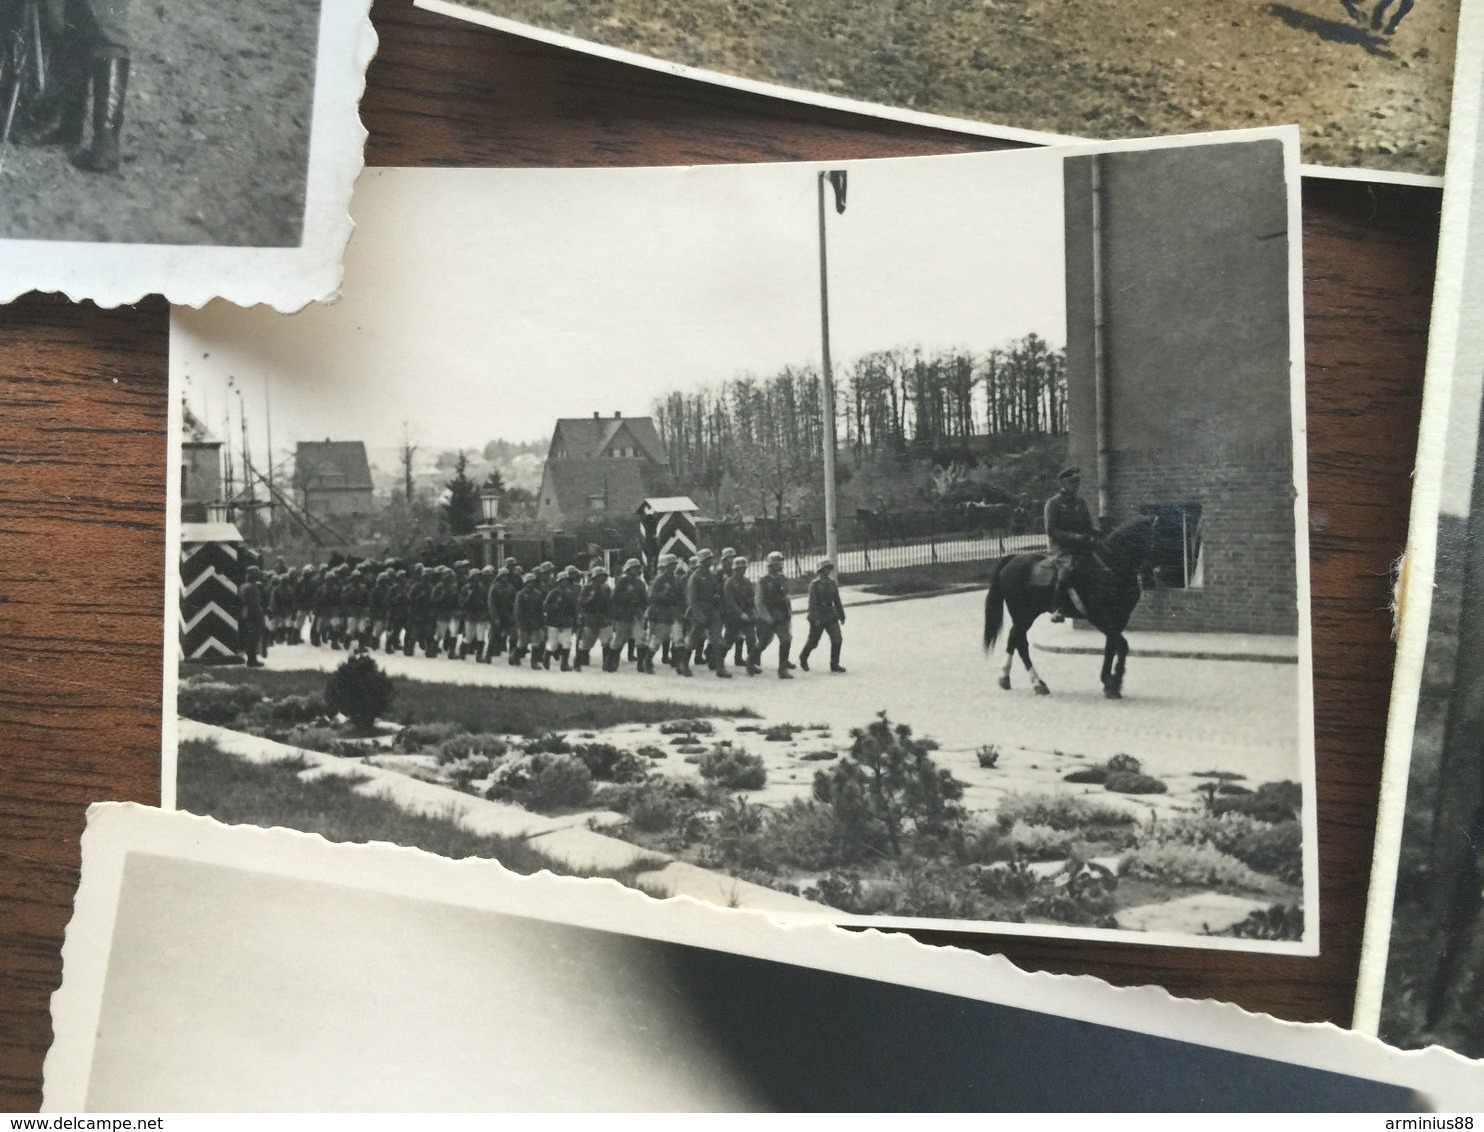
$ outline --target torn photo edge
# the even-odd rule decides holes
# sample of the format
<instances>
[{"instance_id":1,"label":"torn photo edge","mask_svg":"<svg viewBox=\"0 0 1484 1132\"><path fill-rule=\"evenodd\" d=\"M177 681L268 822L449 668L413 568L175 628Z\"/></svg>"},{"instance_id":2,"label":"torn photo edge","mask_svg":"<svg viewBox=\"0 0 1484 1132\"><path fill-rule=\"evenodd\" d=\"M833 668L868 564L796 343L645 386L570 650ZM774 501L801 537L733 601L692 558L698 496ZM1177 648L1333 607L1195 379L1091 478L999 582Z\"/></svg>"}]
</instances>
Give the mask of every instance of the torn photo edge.
<instances>
[{"instance_id":1,"label":"torn photo edge","mask_svg":"<svg viewBox=\"0 0 1484 1132\"><path fill-rule=\"evenodd\" d=\"M389 844L333 845L318 836L289 830L224 825L214 820L121 802L90 806L82 847L81 878L63 948L63 980L52 999L54 1041L45 1059L43 1112L85 1112L98 1044L121 901L131 883L125 864L133 855L196 873L189 883L208 883L229 868L261 890L263 881L311 883L332 905L327 914L361 931L354 897L392 897L409 914L436 917L443 908L588 929L932 992L1317 1070L1412 1090L1417 1107L1443 1111L1476 1111L1484 1101L1484 1066L1440 1048L1404 1052L1328 1023L1291 1023L1218 1002L1179 999L1156 987L1118 988L1092 977L1023 972L1002 957L922 944L906 936L850 932L827 925L778 925L759 913L718 908L686 898L659 901L609 880L513 874L491 859L450 860ZM333 1042L337 1053L354 1059L358 1036L378 1031L378 1013L392 1018L397 1003L417 991L352 979L339 988L325 988L336 1017L354 1021L354 1031ZM243 1031L255 1023L220 999L200 1002L184 990L171 1011L191 1010L220 1035ZM152 966L165 955L189 956L196 946L164 917L147 951ZM263 981L289 994L299 974L292 963L257 970ZM211 956L224 965L261 962L251 943L243 942L241 956ZM171 1070L167 1056L152 1066L168 1085ZM348 897L345 911L332 909L337 889Z\"/></svg>"},{"instance_id":2,"label":"torn photo edge","mask_svg":"<svg viewBox=\"0 0 1484 1132\"><path fill-rule=\"evenodd\" d=\"M1378 1033L1381 1016L1420 698L1433 626L1432 619L1439 564L1439 529L1448 485L1467 485L1476 498L1466 516L1477 510L1481 361L1484 357L1484 196L1478 184L1484 165L1484 1L1463 0L1449 148L1407 548L1399 568L1396 590L1397 654L1389 714L1378 821L1353 1025L1366 1033Z\"/></svg>"},{"instance_id":3,"label":"torn photo edge","mask_svg":"<svg viewBox=\"0 0 1484 1132\"><path fill-rule=\"evenodd\" d=\"M415 6L445 16L545 44L686 79L806 105L1002 141L1014 146L1084 144L1093 139L1033 130L910 109L736 76L603 44L479 10L457 0L414 0ZM1298 167L1304 177L1435 188L1443 187L1443 177L1402 171L1301 163Z\"/></svg>"},{"instance_id":4,"label":"torn photo edge","mask_svg":"<svg viewBox=\"0 0 1484 1132\"><path fill-rule=\"evenodd\" d=\"M822 909L818 917L787 914L791 922L818 919L857 926L977 931L991 934L1089 940L1159 946L1309 956L1320 953L1318 820L1313 715L1313 666L1310 600L1302 275L1301 205L1297 131L1290 126L1133 141L1086 143L1033 152L1067 158L1085 155L1164 150L1265 140L1281 142L1287 229L1286 309L1288 325L1288 425L1292 448L1292 507L1297 599L1296 733L1295 772L1302 790L1303 938L1295 941L1220 937L1166 931L901 916L856 916ZM179 608L182 485L180 461L171 459L167 483L165 653L162 704L162 806L177 806L177 776L179 667L182 659ZM604 170L483 170L484 174L515 179L551 178L555 184L566 181L589 192L605 177L685 177L693 172L682 168ZM867 168L873 164L916 165L928 170L934 162L1001 164L1013 166L1022 150L995 153L884 159L832 163L847 168ZM769 169L825 169L825 163L792 163L788 165L710 166L694 174L710 177L755 175ZM169 451L177 451L184 438L181 390L173 382L169 407ZM173 326L171 355L173 372L180 347L178 327ZM450 176L469 177L475 170L450 172Z\"/></svg>"},{"instance_id":5,"label":"torn photo edge","mask_svg":"<svg viewBox=\"0 0 1484 1132\"><path fill-rule=\"evenodd\" d=\"M73 301L89 300L107 308L135 303L155 293L174 304L198 307L217 297L242 306L264 304L288 314L314 302L332 302L338 295L342 278L342 258L353 227L348 211L353 185L362 168L366 133L358 114L367 68L376 50L377 37L370 19L370 0L320 0L302 241L296 248L137 244L48 240L0 239L0 302L8 302L29 291L60 292Z\"/></svg>"}]
</instances>

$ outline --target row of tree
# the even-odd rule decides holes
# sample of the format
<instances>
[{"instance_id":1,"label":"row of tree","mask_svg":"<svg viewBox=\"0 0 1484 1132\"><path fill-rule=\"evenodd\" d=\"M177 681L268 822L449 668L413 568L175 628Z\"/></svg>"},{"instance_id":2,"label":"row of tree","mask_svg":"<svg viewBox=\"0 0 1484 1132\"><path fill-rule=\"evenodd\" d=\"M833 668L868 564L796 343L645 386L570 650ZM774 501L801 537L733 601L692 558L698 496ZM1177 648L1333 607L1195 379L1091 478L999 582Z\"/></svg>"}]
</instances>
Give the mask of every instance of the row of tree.
<instances>
[{"instance_id":1,"label":"row of tree","mask_svg":"<svg viewBox=\"0 0 1484 1132\"><path fill-rule=\"evenodd\" d=\"M860 462L872 456L916 457L946 464L965 438L986 435L1064 435L1067 429L1065 352L1052 349L1040 335L1032 334L981 355L960 351L932 353L898 348L865 355L839 371L836 383L836 434L842 450ZM724 481L762 516L781 516L791 497L822 479L824 409L818 372L811 367L787 367L771 377L741 376L709 389L672 392L655 403L653 416L670 458L673 479L679 489L718 498Z\"/></svg>"}]
</instances>

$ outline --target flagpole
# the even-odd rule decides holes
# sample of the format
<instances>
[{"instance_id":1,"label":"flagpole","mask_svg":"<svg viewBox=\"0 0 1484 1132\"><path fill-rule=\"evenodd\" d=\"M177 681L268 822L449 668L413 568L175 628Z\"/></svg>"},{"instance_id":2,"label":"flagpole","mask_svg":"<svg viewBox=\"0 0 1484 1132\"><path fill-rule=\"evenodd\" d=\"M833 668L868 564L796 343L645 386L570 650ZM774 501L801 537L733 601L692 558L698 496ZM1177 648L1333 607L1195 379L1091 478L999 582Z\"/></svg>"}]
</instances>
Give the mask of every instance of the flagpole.
<instances>
[{"instance_id":1,"label":"flagpole","mask_svg":"<svg viewBox=\"0 0 1484 1132\"><path fill-rule=\"evenodd\" d=\"M835 443L836 437L834 393L830 346L825 190L828 173L821 170L817 176L820 293L822 340L823 461L826 539L826 556L839 570L835 462Z\"/></svg>"}]
</instances>

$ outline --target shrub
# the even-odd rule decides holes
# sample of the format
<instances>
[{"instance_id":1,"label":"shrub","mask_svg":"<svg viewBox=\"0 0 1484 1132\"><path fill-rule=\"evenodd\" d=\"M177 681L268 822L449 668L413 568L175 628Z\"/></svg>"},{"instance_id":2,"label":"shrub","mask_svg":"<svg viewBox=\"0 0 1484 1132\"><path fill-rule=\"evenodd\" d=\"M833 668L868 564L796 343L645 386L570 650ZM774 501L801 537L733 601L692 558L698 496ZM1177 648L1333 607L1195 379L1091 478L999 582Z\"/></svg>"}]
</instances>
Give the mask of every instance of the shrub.
<instances>
[{"instance_id":1,"label":"shrub","mask_svg":"<svg viewBox=\"0 0 1484 1132\"><path fill-rule=\"evenodd\" d=\"M594 779L619 783L636 782L647 776L649 771L644 761L634 754L608 743L594 742L579 746L574 752L588 768Z\"/></svg>"},{"instance_id":2,"label":"shrub","mask_svg":"<svg viewBox=\"0 0 1484 1132\"><path fill-rule=\"evenodd\" d=\"M322 696L305 694L291 694L277 699L266 701L267 716L274 722L288 724L308 723L327 715L326 706Z\"/></svg>"},{"instance_id":3,"label":"shrub","mask_svg":"<svg viewBox=\"0 0 1484 1132\"><path fill-rule=\"evenodd\" d=\"M1216 789L1216 794L1233 796L1240 795L1249 795L1254 794L1252 790L1234 782L1222 782Z\"/></svg>"},{"instance_id":4,"label":"shrub","mask_svg":"<svg viewBox=\"0 0 1484 1132\"><path fill-rule=\"evenodd\" d=\"M1304 918L1302 905L1276 904L1252 912L1243 920L1222 932L1214 934L1239 938L1270 940L1298 940L1302 938L1304 929Z\"/></svg>"},{"instance_id":5,"label":"shrub","mask_svg":"<svg viewBox=\"0 0 1484 1132\"><path fill-rule=\"evenodd\" d=\"M522 750L528 754L573 754L573 747L562 734L554 732L545 732L527 740L522 746Z\"/></svg>"},{"instance_id":6,"label":"shrub","mask_svg":"<svg viewBox=\"0 0 1484 1132\"><path fill-rule=\"evenodd\" d=\"M892 726L884 711L866 728L853 729L851 752L830 769L815 772L814 798L831 805L841 826L849 851L854 857L876 852L898 857L911 842L925 835L953 840L961 837L968 816L960 803L965 787L931 760L928 743L914 739L907 725Z\"/></svg>"},{"instance_id":7,"label":"shrub","mask_svg":"<svg viewBox=\"0 0 1484 1132\"><path fill-rule=\"evenodd\" d=\"M1002 797L994 819L1002 830L1008 830L1018 821L1065 831L1086 831L1102 827L1122 827L1129 831L1138 824L1138 817L1124 809L1068 793L1034 792L1010 792Z\"/></svg>"},{"instance_id":8,"label":"shrub","mask_svg":"<svg viewBox=\"0 0 1484 1132\"><path fill-rule=\"evenodd\" d=\"M1151 826L1146 837L1149 843L1207 844L1260 872L1275 876L1291 883L1300 883L1303 877L1302 830L1298 822L1267 823L1246 814L1229 813L1221 815L1192 815L1161 822Z\"/></svg>"},{"instance_id":9,"label":"shrub","mask_svg":"<svg viewBox=\"0 0 1484 1132\"><path fill-rule=\"evenodd\" d=\"M346 743L343 734L330 726L298 725L284 732L280 741L288 745L324 753L337 754L341 753L348 747L354 747L354 754L364 754L367 750Z\"/></svg>"},{"instance_id":10,"label":"shrub","mask_svg":"<svg viewBox=\"0 0 1484 1132\"><path fill-rule=\"evenodd\" d=\"M1015 855L1033 860L1053 860L1065 857L1071 849L1076 837L1072 831L1058 830L1048 825L1033 825L1018 820L1006 833L1006 839L1015 851Z\"/></svg>"},{"instance_id":11,"label":"shrub","mask_svg":"<svg viewBox=\"0 0 1484 1132\"><path fill-rule=\"evenodd\" d=\"M829 751L826 750L806 753L799 756L803 761L833 761L838 758L837 752Z\"/></svg>"},{"instance_id":12,"label":"shrub","mask_svg":"<svg viewBox=\"0 0 1484 1132\"><path fill-rule=\"evenodd\" d=\"M178 714L203 723L225 726L236 722L241 714L260 701L261 695L250 685L210 681L203 681L189 684L183 682L178 689Z\"/></svg>"},{"instance_id":13,"label":"shrub","mask_svg":"<svg viewBox=\"0 0 1484 1132\"><path fill-rule=\"evenodd\" d=\"M700 757L697 765L702 777L726 790L753 790L762 788L766 783L766 769L761 757L751 755L740 749L718 747Z\"/></svg>"},{"instance_id":14,"label":"shrub","mask_svg":"<svg viewBox=\"0 0 1484 1132\"><path fill-rule=\"evenodd\" d=\"M805 729L798 725L785 723L767 727L762 733L764 740L772 742L787 742L792 740L795 734Z\"/></svg>"},{"instance_id":15,"label":"shrub","mask_svg":"<svg viewBox=\"0 0 1484 1132\"><path fill-rule=\"evenodd\" d=\"M1140 773L1128 772L1110 772L1104 786L1106 790L1119 793L1141 795L1166 793L1168 788L1164 782L1151 776Z\"/></svg>"},{"instance_id":16,"label":"shrub","mask_svg":"<svg viewBox=\"0 0 1484 1132\"><path fill-rule=\"evenodd\" d=\"M394 685L368 653L358 652L347 658L331 676L325 687L324 702L329 711L344 714L358 731L366 732L372 730L377 719L385 715L391 706L395 695Z\"/></svg>"},{"instance_id":17,"label":"shrub","mask_svg":"<svg viewBox=\"0 0 1484 1132\"><path fill-rule=\"evenodd\" d=\"M659 726L660 734L671 735L687 735L710 734L714 733L714 726L710 721L701 719L678 719L662 722Z\"/></svg>"},{"instance_id":18,"label":"shrub","mask_svg":"<svg viewBox=\"0 0 1484 1132\"><path fill-rule=\"evenodd\" d=\"M645 745L640 747L633 753L637 756L653 760L658 760L667 758L668 754L665 750L657 746L651 745Z\"/></svg>"},{"instance_id":19,"label":"shrub","mask_svg":"<svg viewBox=\"0 0 1484 1132\"><path fill-rule=\"evenodd\" d=\"M1131 755L1120 753L1109 758L1103 765L1109 773L1118 773L1139 774L1142 770L1141 761Z\"/></svg>"},{"instance_id":20,"label":"shrub","mask_svg":"<svg viewBox=\"0 0 1484 1132\"><path fill-rule=\"evenodd\" d=\"M1106 783L1110 776L1108 770L1102 766L1094 766L1067 773L1063 780L1070 783L1102 785Z\"/></svg>"},{"instance_id":21,"label":"shrub","mask_svg":"<svg viewBox=\"0 0 1484 1132\"><path fill-rule=\"evenodd\" d=\"M474 782L487 777L493 772L496 763L489 757L476 755L453 765L449 773L450 779L457 788L466 792L470 790Z\"/></svg>"},{"instance_id":22,"label":"shrub","mask_svg":"<svg viewBox=\"0 0 1484 1132\"><path fill-rule=\"evenodd\" d=\"M686 756L685 762L694 763L699 761L699 756L707 753L708 749L700 744L689 743L685 745L677 747L676 751Z\"/></svg>"},{"instance_id":23,"label":"shrub","mask_svg":"<svg viewBox=\"0 0 1484 1132\"><path fill-rule=\"evenodd\" d=\"M637 829L650 834L682 830L695 815L714 806L717 801L713 788L705 784L674 777L656 776L640 782L604 787L594 800L599 804L627 815Z\"/></svg>"},{"instance_id":24,"label":"shrub","mask_svg":"<svg viewBox=\"0 0 1484 1132\"><path fill-rule=\"evenodd\" d=\"M592 776L586 765L577 757L567 754L536 754L518 762L508 763L499 769L485 796L493 800L514 801L539 812L578 807L586 804L593 795Z\"/></svg>"},{"instance_id":25,"label":"shrub","mask_svg":"<svg viewBox=\"0 0 1484 1132\"><path fill-rule=\"evenodd\" d=\"M977 749L977 760L980 767L986 769L992 769L996 767L1000 756L1000 749L993 744L985 744Z\"/></svg>"},{"instance_id":26,"label":"shrub","mask_svg":"<svg viewBox=\"0 0 1484 1132\"><path fill-rule=\"evenodd\" d=\"M1264 822L1272 823L1295 821L1302 810L1302 788L1296 783L1289 781L1262 783L1254 793L1246 795L1212 797L1208 803L1212 812L1216 814L1238 813L1248 815Z\"/></svg>"},{"instance_id":27,"label":"shrub","mask_svg":"<svg viewBox=\"0 0 1484 1132\"><path fill-rule=\"evenodd\" d=\"M446 722L409 724L397 732L393 740L393 747L406 753L416 753L428 747L437 747L452 737L466 733L467 729L462 724Z\"/></svg>"},{"instance_id":28,"label":"shrub","mask_svg":"<svg viewBox=\"0 0 1484 1132\"><path fill-rule=\"evenodd\" d=\"M441 766L476 757L489 761L503 758L509 750L508 743L500 736L484 733L461 733L449 737L440 742L435 749L437 763Z\"/></svg>"},{"instance_id":29,"label":"shrub","mask_svg":"<svg viewBox=\"0 0 1484 1132\"><path fill-rule=\"evenodd\" d=\"M1123 874L1181 885L1257 889L1262 885L1261 878L1242 862L1207 843L1197 844L1157 843L1135 847L1125 858L1123 864Z\"/></svg>"}]
</instances>

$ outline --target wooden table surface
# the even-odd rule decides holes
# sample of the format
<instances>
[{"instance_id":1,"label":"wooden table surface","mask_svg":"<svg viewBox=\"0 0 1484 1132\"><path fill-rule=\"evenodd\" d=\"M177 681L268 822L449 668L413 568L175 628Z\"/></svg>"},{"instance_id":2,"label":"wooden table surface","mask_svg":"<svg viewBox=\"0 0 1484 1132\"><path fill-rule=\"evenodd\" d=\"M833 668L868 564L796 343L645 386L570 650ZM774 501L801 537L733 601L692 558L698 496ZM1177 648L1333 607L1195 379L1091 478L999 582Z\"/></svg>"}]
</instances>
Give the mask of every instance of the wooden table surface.
<instances>
[{"instance_id":1,"label":"wooden table surface","mask_svg":"<svg viewBox=\"0 0 1484 1132\"><path fill-rule=\"evenodd\" d=\"M112 311L33 294L0 311L0 686L0 1111L32 1109L40 1102L42 1059L50 1041L49 997L61 979L60 949L78 876L78 843L88 803L106 799L158 801L167 403L167 306L159 299ZM1178 995L1218 997L1284 1018L1348 1022L1364 914L1392 660L1389 574L1404 542L1419 409L1440 200L1439 190L1308 180L1303 192L1309 470L1322 908L1322 956L1308 959L923 932L924 939L1003 953L1026 968L1095 974L1120 984L1160 983ZM996 148L998 143L770 100L568 53L414 9L409 0L378 0L372 14L382 41L363 102L368 165L632 165L859 158Z\"/></svg>"}]
</instances>

